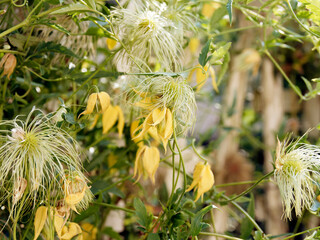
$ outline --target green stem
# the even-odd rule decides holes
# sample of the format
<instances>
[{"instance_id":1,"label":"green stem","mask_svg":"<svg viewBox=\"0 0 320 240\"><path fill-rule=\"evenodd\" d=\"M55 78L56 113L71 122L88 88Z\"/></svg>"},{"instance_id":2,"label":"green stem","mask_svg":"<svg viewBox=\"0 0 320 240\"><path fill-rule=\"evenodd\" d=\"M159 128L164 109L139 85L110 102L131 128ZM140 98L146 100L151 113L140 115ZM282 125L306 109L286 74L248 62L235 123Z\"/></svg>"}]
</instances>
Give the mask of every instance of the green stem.
<instances>
[{"instance_id":1,"label":"green stem","mask_svg":"<svg viewBox=\"0 0 320 240\"><path fill-rule=\"evenodd\" d=\"M266 49L265 48L264 52L269 58L280 72L282 75L286 80L289 84L290 86L294 91L301 99L305 100L305 98L298 89L291 81L289 78L277 62L272 56L268 50Z\"/></svg>"},{"instance_id":2,"label":"green stem","mask_svg":"<svg viewBox=\"0 0 320 240\"><path fill-rule=\"evenodd\" d=\"M32 15L42 3L43 0L40 0L38 4L36 5L25 19L25 20L18 24L0 33L0 39L12 32L19 29L20 28L25 26L29 24L30 22L31 17Z\"/></svg>"},{"instance_id":3,"label":"green stem","mask_svg":"<svg viewBox=\"0 0 320 240\"><path fill-rule=\"evenodd\" d=\"M306 26L302 23L296 15L291 5L290 0L286 0L287 5L288 3L289 9L292 15L302 28L306 31L312 35L317 37L320 38L320 35L315 33L312 31Z\"/></svg>"},{"instance_id":4,"label":"green stem","mask_svg":"<svg viewBox=\"0 0 320 240\"><path fill-rule=\"evenodd\" d=\"M195 139L193 139L192 142L192 147L197 156L201 159L205 161L206 164L208 161L208 160L201 155L197 150L194 144L195 143Z\"/></svg>"},{"instance_id":5,"label":"green stem","mask_svg":"<svg viewBox=\"0 0 320 240\"><path fill-rule=\"evenodd\" d=\"M249 188L240 194L234 197L233 198L226 201L223 201L220 203L224 204L222 203L227 203L235 200L241 197L242 196L243 196L250 192L261 182L265 179L271 176L272 174L273 176L274 171L271 172L267 174L262 177L257 181Z\"/></svg>"},{"instance_id":6,"label":"green stem","mask_svg":"<svg viewBox=\"0 0 320 240\"><path fill-rule=\"evenodd\" d=\"M25 53L13 50L0 49L0 53L8 53L17 54L25 56L27 54Z\"/></svg>"},{"instance_id":7,"label":"green stem","mask_svg":"<svg viewBox=\"0 0 320 240\"><path fill-rule=\"evenodd\" d=\"M226 202L229 202L241 212L249 219L256 228L256 229L262 233L264 233L263 231L253 218L239 205L231 199L224 195L221 196L226 199Z\"/></svg>"},{"instance_id":8,"label":"green stem","mask_svg":"<svg viewBox=\"0 0 320 240\"><path fill-rule=\"evenodd\" d=\"M263 26L259 25L253 25L249 26L238 28L228 30L218 33L209 35L209 37L214 37L227 34L241 31L257 28L261 28Z\"/></svg>"},{"instance_id":9,"label":"green stem","mask_svg":"<svg viewBox=\"0 0 320 240\"><path fill-rule=\"evenodd\" d=\"M256 180L252 180L254 181L250 181L234 182L228 183L215 185L216 188L228 187L229 186L244 185L256 183ZM264 182L269 180L265 180L262 182Z\"/></svg>"},{"instance_id":10,"label":"green stem","mask_svg":"<svg viewBox=\"0 0 320 240\"><path fill-rule=\"evenodd\" d=\"M301 235L305 233L307 233L314 230L320 229L320 226L317 227L303 231L304 232L301 232L291 235L290 236L283 239L284 240L290 239L299 235Z\"/></svg>"},{"instance_id":11,"label":"green stem","mask_svg":"<svg viewBox=\"0 0 320 240\"><path fill-rule=\"evenodd\" d=\"M226 235L222 234L215 233L205 232L200 232L199 235L209 236L213 236L220 237L225 239L238 240L244 240L240 238L239 238Z\"/></svg>"},{"instance_id":12,"label":"green stem","mask_svg":"<svg viewBox=\"0 0 320 240\"><path fill-rule=\"evenodd\" d=\"M104 203L93 202L93 204L102 206L117 210L119 210L130 213L135 213L135 211L131 209L124 208L116 206L116 205Z\"/></svg>"}]
</instances>

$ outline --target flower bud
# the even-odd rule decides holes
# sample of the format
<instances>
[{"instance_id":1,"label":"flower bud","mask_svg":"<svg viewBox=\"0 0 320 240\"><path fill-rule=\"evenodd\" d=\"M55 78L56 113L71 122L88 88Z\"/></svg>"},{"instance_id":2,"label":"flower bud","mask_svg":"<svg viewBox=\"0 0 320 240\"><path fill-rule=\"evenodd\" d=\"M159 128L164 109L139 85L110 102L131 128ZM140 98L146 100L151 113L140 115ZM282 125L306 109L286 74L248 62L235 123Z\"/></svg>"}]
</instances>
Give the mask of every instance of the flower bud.
<instances>
[{"instance_id":1,"label":"flower bud","mask_svg":"<svg viewBox=\"0 0 320 240\"><path fill-rule=\"evenodd\" d=\"M7 53L2 58L0 62L0 68L3 68L3 73L2 71L1 77L5 76L6 75L8 79L9 79L13 72L16 66L17 62L16 58L13 54Z\"/></svg>"}]
</instances>

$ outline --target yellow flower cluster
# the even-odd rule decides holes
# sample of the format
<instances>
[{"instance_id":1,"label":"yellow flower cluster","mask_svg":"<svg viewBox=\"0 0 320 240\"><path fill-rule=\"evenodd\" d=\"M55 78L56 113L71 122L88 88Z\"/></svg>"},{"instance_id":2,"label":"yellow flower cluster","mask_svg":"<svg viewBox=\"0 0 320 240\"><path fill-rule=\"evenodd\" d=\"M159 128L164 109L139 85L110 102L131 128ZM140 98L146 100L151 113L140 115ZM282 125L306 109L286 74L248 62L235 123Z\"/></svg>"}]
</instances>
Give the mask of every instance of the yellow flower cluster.
<instances>
[{"instance_id":1,"label":"yellow flower cluster","mask_svg":"<svg viewBox=\"0 0 320 240\"><path fill-rule=\"evenodd\" d=\"M97 93L93 93L89 96L87 104L86 110L82 112L79 116L83 115L87 115L93 113L95 106L98 110L97 113L93 122L90 127L91 130L96 124L99 118L99 113L102 114L102 118L103 134L107 134L109 131L115 124L118 120L117 129L118 127L119 138L121 138L123 133L124 123L124 115L122 110L119 105L113 106L111 105L110 100L110 96L105 92L101 92Z\"/></svg>"}]
</instances>

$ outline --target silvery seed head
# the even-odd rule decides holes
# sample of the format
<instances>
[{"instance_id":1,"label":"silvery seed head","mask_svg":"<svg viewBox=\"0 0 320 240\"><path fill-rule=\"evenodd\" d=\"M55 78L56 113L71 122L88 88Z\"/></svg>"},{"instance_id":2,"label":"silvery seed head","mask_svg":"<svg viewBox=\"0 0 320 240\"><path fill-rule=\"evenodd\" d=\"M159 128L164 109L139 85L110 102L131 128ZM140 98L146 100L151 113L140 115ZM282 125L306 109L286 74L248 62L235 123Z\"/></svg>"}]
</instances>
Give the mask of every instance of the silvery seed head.
<instances>
[{"instance_id":1,"label":"silvery seed head","mask_svg":"<svg viewBox=\"0 0 320 240\"><path fill-rule=\"evenodd\" d=\"M281 194L284 211L284 217L290 220L292 219L291 213L294 208L296 216L301 216L304 209L309 209L311 206L315 197L315 191L314 187L315 180L319 177L320 157L320 149L318 146L306 144L298 144L299 140L296 142L290 142L287 138L283 143L278 142L275 165L276 168L274 174L275 180L279 188Z\"/></svg>"}]
</instances>

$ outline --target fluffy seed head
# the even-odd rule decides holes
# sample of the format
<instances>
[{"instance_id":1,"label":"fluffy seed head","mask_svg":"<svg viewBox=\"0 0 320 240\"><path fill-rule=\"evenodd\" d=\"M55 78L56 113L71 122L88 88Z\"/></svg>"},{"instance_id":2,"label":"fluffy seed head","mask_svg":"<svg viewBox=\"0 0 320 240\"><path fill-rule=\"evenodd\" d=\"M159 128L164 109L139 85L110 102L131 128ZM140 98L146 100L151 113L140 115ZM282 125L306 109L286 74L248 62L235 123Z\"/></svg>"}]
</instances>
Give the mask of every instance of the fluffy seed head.
<instances>
[{"instance_id":1,"label":"fluffy seed head","mask_svg":"<svg viewBox=\"0 0 320 240\"><path fill-rule=\"evenodd\" d=\"M2 193L1 202L12 199L12 205L13 210L18 206L26 203L21 199L30 199L33 201L48 201L49 193L63 196L62 184L65 180L65 171L75 172L84 179L85 179L81 170L79 147L75 141L63 130L55 126L52 122L52 118L42 114L41 112L34 117L36 110L32 110L24 122L19 116L13 120L4 121L0 121L0 190Z\"/></svg>"},{"instance_id":2,"label":"fluffy seed head","mask_svg":"<svg viewBox=\"0 0 320 240\"><path fill-rule=\"evenodd\" d=\"M320 166L320 150L318 146L306 144L299 144L298 141L293 143L287 140L282 143L278 142L275 165L276 169L274 174L275 180L278 185L281 194L283 206L285 211L283 216L291 221L291 211L295 208L295 213L298 217L302 215L302 211L311 207L315 194L314 185L315 181L314 179L319 177L320 175L318 171Z\"/></svg>"},{"instance_id":3,"label":"fluffy seed head","mask_svg":"<svg viewBox=\"0 0 320 240\"><path fill-rule=\"evenodd\" d=\"M163 13L166 8L166 4L152 4L148 2L142 6L138 6L134 9L116 9L112 11L112 22L116 29L118 34L121 38L129 53L124 49L119 51L116 57L116 61L118 65L134 67L134 64L132 58L137 59L139 63L148 62L152 56L155 56L164 69L171 70L179 70L181 63L178 56L179 56L182 50L180 43L171 32L170 29L174 28L173 22L163 16Z\"/></svg>"},{"instance_id":4,"label":"fluffy seed head","mask_svg":"<svg viewBox=\"0 0 320 240\"><path fill-rule=\"evenodd\" d=\"M135 105L140 107L140 109L145 109L147 114L152 110L159 108L161 109L165 108L169 108L173 114L176 122L176 128L179 133L186 133L191 128L192 128L195 122L195 116L196 104L194 90L191 88L183 77L173 77L166 75L167 76L162 76L142 78L137 78L130 82L129 89L127 92L129 101Z\"/></svg>"}]
</instances>

